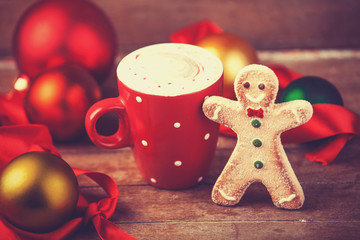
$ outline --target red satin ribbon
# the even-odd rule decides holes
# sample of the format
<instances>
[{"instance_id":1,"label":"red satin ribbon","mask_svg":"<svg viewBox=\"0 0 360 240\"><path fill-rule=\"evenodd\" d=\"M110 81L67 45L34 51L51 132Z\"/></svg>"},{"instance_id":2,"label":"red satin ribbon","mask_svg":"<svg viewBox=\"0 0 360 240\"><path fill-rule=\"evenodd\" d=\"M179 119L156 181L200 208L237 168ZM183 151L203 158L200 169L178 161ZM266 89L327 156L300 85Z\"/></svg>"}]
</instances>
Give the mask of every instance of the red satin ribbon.
<instances>
[{"instance_id":1,"label":"red satin ribbon","mask_svg":"<svg viewBox=\"0 0 360 240\"><path fill-rule=\"evenodd\" d=\"M84 174L100 185L109 196L96 202L88 203L84 197L80 194L77 206L77 212L83 212L82 217L77 217L71 220L55 231L48 233L33 233L21 230L12 225L0 216L0 232L9 239L22 239L23 237L35 239L62 239L68 236L78 228L91 221L93 224L101 239L127 239L131 240L136 239L119 228L114 224L108 220L114 213L119 194L118 188L115 182L107 175L103 173L72 168L76 176ZM45 126L41 125L27 124L21 125L4 126L0 127L0 142L8 144L0 144L0 170L12 159L26 152L35 151L42 151L51 153L61 157L57 149L53 146L50 134Z\"/></svg>"},{"instance_id":2,"label":"red satin ribbon","mask_svg":"<svg viewBox=\"0 0 360 240\"><path fill-rule=\"evenodd\" d=\"M305 124L283 133L281 137L284 143L299 143L323 139L327 139L323 143L314 150L306 154L305 157L312 161L316 161L326 165L332 162L347 142L355 136L360 136L360 120L359 116L344 107L330 104L317 104L312 106L314 111L312 118ZM195 44L204 37L211 34L216 34L222 32L220 27L209 21L202 21L180 29L170 36L172 42ZM268 66L275 72L279 80L279 85L280 89L284 88L292 81L302 76L302 75L283 66L279 65ZM236 134L230 129L222 125L220 125L220 132L225 135L236 137Z\"/></svg>"},{"instance_id":3,"label":"red satin ribbon","mask_svg":"<svg viewBox=\"0 0 360 240\"><path fill-rule=\"evenodd\" d=\"M92 222L97 232L101 239L115 239L132 240L136 239L119 228L108 219L112 216L115 210L119 194L117 185L109 176L103 173L72 168L76 176L85 175L93 180L102 187L108 196L96 202L88 203L80 193L76 211L82 213L80 217L75 217L53 232L45 233L33 233L22 230L12 225L0 216L0 232L3 238L14 240L26 238L35 239L62 239L70 235L77 229L88 222ZM61 157L60 154L52 143L52 139L47 127L43 125L30 124L27 118L23 107L21 103L24 95L15 91L4 96L0 95L0 170L12 159L24 153L32 151L42 151L51 153Z\"/></svg>"},{"instance_id":4,"label":"red satin ribbon","mask_svg":"<svg viewBox=\"0 0 360 240\"><path fill-rule=\"evenodd\" d=\"M1 95L0 93L0 126L3 125L25 124L29 123L24 109L22 105L18 101L18 96L10 97L10 95Z\"/></svg>"}]
</instances>

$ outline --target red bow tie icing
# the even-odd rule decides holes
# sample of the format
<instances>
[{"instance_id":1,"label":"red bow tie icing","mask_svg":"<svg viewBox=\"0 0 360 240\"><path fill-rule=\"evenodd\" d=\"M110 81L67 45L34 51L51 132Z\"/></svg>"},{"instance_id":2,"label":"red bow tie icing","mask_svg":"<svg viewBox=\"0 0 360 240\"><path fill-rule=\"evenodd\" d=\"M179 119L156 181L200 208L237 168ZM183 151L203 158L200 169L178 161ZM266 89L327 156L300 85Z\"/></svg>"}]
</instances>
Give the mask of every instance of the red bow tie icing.
<instances>
[{"instance_id":1,"label":"red bow tie icing","mask_svg":"<svg viewBox=\"0 0 360 240\"><path fill-rule=\"evenodd\" d=\"M260 118L263 118L263 109L261 108L257 110L249 108L247 110L247 115L250 117L256 116Z\"/></svg>"}]
</instances>

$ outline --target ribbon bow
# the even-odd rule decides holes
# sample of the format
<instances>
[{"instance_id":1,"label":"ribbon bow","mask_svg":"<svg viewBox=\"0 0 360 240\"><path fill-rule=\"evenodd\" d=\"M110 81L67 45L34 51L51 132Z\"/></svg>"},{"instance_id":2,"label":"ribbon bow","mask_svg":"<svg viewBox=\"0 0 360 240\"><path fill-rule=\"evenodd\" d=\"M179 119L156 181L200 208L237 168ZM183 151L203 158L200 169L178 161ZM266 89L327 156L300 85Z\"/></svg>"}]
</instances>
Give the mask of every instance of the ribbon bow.
<instances>
[{"instance_id":1,"label":"ribbon bow","mask_svg":"<svg viewBox=\"0 0 360 240\"><path fill-rule=\"evenodd\" d=\"M256 116L260 118L263 118L263 109L261 108L257 110L250 108L248 108L247 111L247 116L251 117Z\"/></svg>"},{"instance_id":2,"label":"ribbon bow","mask_svg":"<svg viewBox=\"0 0 360 240\"><path fill-rule=\"evenodd\" d=\"M115 181L110 177L103 173L72 168L76 176L85 175L94 181L106 192L108 196L103 198L96 202L88 202L80 192L77 207L77 212L81 214L76 216L54 231L46 233L35 233L22 230L11 224L5 219L0 216L0 231L2 235L2 239L6 238L10 240L31 239L45 240L46 239L63 239L67 237L77 229L88 222L92 222L100 238L104 240L136 240L136 238L125 232L108 219L113 215L119 195L119 191ZM0 171L11 159L26 152L33 151L42 151L51 153L61 157L61 156L52 142L51 136L46 126L33 124L20 124L5 126L1 126L0 120L0 143L6 142L8 144L0 144Z\"/></svg>"}]
</instances>

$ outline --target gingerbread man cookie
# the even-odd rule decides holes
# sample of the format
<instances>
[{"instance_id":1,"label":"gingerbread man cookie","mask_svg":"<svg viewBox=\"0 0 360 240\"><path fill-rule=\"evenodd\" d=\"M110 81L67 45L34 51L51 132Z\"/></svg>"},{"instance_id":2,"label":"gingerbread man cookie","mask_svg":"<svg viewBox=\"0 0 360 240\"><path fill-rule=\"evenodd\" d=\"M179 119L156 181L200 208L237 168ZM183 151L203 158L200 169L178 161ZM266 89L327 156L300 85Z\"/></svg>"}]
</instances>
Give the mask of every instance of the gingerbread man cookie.
<instances>
[{"instance_id":1,"label":"gingerbread man cookie","mask_svg":"<svg viewBox=\"0 0 360 240\"><path fill-rule=\"evenodd\" d=\"M203 111L208 118L232 129L238 136L237 144L225 167L216 182L212 192L212 198L215 203L222 205L234 205L238 203L249 186L254 182L260 182L265 185L276 207L288 209L297 209L302 207L305 197L300 184L291 166L281 143L280 134L285 131L305 123L311 118L313 110L309 102L301 100L275 104L275 100L278 90L278 80L274 72L266 66L258 65L249 65L241 70L236 77L234 85L238 102L221 97L213 96L206 99L203 105Z\"/></svg>"}]
</instances>

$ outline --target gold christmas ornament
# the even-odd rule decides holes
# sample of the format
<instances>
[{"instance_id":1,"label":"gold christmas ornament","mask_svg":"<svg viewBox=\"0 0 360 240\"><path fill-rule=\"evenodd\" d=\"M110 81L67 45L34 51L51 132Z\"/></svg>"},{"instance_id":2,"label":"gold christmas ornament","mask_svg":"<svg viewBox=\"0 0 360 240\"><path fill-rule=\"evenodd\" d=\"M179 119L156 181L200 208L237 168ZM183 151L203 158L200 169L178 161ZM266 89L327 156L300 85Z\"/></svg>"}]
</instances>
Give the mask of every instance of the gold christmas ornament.
<instances>
[{"instance_id":1,"label":"gold christmas ornament","mask_svg":"<svg viewBox=\"0 0 360 240\"><path fill-rule=\"evenodd\" d=\"M220 34L216 34L210 35L205 37L196 44L210 51L216 55L222 61L224 69L224 96L231 99L235 99L234 84L234 80L238 72L244 67L250 64L255 64L259 62L257 54L253 47L245 40L240 37L233 34L227 33Z\"/></svg>"},{"instance_id":2,"label":"gold christmas ornament","mask_svg":"<svg viewBox=\"0 0 360 240\"><path fill-rule=\"evenodd\" d=\"M75 210L79 194L77 178L69 165L59 157L50 153L40 152L28 152L17 157L7 164L0 173L0 214L13 224L21 229L33 232L48 232L57 228L64 224L71 216Z\"/></svg>"}]
</instances>

